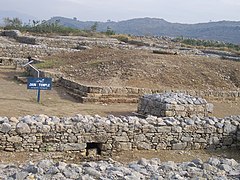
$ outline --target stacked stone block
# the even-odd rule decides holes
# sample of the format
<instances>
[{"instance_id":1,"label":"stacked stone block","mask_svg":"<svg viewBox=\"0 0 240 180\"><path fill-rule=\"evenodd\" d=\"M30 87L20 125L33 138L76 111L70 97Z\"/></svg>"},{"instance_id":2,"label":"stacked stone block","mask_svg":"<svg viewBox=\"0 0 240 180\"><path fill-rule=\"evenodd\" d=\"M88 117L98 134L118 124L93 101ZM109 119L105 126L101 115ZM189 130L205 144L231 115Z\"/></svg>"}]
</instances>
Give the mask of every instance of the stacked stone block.
<instances>
[{"instance_id":1,"label":"stacked stone block","mask_svg":"<svg viewBox=\"0 0 240 180\"><path fill-rule=\"evenodd\" d=\"M182 93L161 93L157 94L148 94L141 97L139 101L138 109L138 113L145 115L152 115L162 117L195 117L193 116L203 117L208 116L209 113L212 113L213 109L213 105L209 103L204 99L202 98L189 95Z\"/></svg>"},{"instance_id":2,"label":"stacked stone block","mask_svg":"<svg viewBox=\"0 0 240 180\"><path fill-rule=\"evenodd\" d=\"M4 44L0 44L0 56L4 57L19 58L25 58L29 56L29 55L33 57L43 57L56 54L69 52L73 52L80 51L76 49L58 48L52 47L48 47L44 45L40 45L22 44L7 44L9 45Z\"/></svg>"},{"instance_id":3,"label":"stacked stone block","mask_svg":"<svg viewBox=\"0 0 240 180\"><path fill-rule=\"evenodd\" d=\"M169 150L202 149L211 148L215 149L235 147L240 146L240 116L233 116L220 119L213 117L207 117L201 118L197 117L191 118L182 118L149 116L145 119L132 116L122 117L107 116L109 117L75 115L77 116L67 118L49 117L45 115L39 115L37 116L29 116L14 118L0 117L0 150L17 152L22 151L32 151L36 152L53 151L74 151L81 152L83 156L87 155L88 145L93 144L98 145L94 148L100 149L102 155L110 156L113 152L136 149L141 150Z\"/></svg>"},{"instance_id":4,"label":"stacked stone block","mask_svg":"<svg viewBox=\"0 0 240 180\"><path fill-rule=\"evenodd\" d=\"M0 57L0 66L9 66L18 65L22 65L28 62L28 59L26 58L12 58L4 57Z\"/></svg>"},{"instance_id":5,"label":"stacked stone block","mask_svg":"<svg viewBox=\"0 0 240 180\"><path fill-rule=\"evenodd\" d=\"M187 90L175 90L153 89L144 88L130 87L116 87L98 86L84 85L80 83L70 79L64 78L66 77L61 77L58 82L61 85L70 91L70 95L74 97L79 98L81 102L91 102L114 103L135 103L139 102L139 98L145 94L166 93L173 93L171 92L177 93L186 94L194 96L198 96L205 97L209 99L228 100L237 100L240 96L240 92L236 91L202 91L198 90L198 91L191 90L185 91ZM209 104L208 108L210 111L213 107Z\"/></svg>"}]
</instances>

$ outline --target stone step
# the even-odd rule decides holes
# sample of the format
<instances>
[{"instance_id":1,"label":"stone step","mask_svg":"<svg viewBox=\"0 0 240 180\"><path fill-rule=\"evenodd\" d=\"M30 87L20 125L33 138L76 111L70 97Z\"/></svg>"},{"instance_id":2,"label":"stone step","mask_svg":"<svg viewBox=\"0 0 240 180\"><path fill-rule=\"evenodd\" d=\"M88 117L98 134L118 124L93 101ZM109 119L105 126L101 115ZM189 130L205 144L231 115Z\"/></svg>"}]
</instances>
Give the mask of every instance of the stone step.
<instances>
[{"instance_id":1,"label":"stone step","mask_svg":"<svg viewBox=\"0 0 240 180\"><path fill-rule=\"evenodd\" d=\"M82 103L97 103L95 102L104 103L136 103L138 102L138 98L122 97L106 97L108 96L102 97L84 97L71 91L67 91L67 93L78 101Z\"/></svg>"},{"instance_id":2,"label":"stone step","mask_svg":"<svg viewBox=\"0 0 240 180\"><path fill-rule=\"evenodd\" d=\"M73 97L80 102L83 103L89 102L90 103L94 103L98 102L103 103L137 103L139 98L139 95L133 94L106 94L94 93L90 93L82 92L81 90L77 89L73 89L67 86L63 87L66 89L68 94Z\"/></svg>"},{"instance_id":3,"label":"stone step","mask_svg":"<svg viewBox=\"0 0 240 180\"><path fill-rule=\"evenodd\" d=\"M82 103L83 103L83 97L82 96L71 91L66 90L68 91L66 91L67 93L68 94L78 101Z\"/></svg>"},{"instance_id":4,"label":"stone step","mask_svg":"<svg viewBox=\"0 0 240 180\"><path fill-rule=\"evenodd\" d=\"M136 103L138 102L138 98L132 98L120 97L116 98L110 97L105 98L99 97L100 98L92 97L82 97L84 103L85 102L89 102L93 103L97 102L106 103Z\"/></svg>"},{"instance_id":5,"label":"stone step","mask_svg":"<svg viewBox=\"0 0 240 180\"><path fill-rule=\"evenodd\" d=\"M109 98L139 98L139 95L135 94L107 94L93 93L87 93L87 97L91 97L95 98L93 97Z\"/></svg>"},{"instance_id":6,"label":"stone step","mask_svg":"<svg viewBox=\"0 0 240 180\"><path fill-rule=\"evenodd\" d=\"M70 87L65 86L64 88L69 92L71 92L80 96L85 97L87 96L87 93L82 91L78 89L73 89Z\"/></svg>"}]
</instances>

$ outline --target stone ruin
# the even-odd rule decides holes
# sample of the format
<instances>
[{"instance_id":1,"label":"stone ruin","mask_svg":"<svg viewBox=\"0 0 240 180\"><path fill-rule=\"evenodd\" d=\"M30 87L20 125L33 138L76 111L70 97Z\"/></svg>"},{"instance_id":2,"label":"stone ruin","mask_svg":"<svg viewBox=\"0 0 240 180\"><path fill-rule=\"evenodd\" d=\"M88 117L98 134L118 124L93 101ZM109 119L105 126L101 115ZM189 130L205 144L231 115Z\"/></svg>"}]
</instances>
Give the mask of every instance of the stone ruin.
<instances>
[{"instance_id":1,"label":"stone ruin","mask_svg":"<svg viewBox=\"0 0 240 180\"><path fill-rule=\"evenodd\" d=\"M213 104L209 103L204 99L199 97L196 97L182 93L162 93L158 94L149 94L145 95L140 98L137 112L140 114L145 115L152 115L160 117L192 117L196 116L199 117L204 117L208 116L208 114L213 112Z\"/></svg>"},{"instance_id":2,"label":"stone ruin","mask_svg":"<svg viewBox=\"0 0 240 180\"><path fill-rule=\"evenodd\" d=\"M240 147L240 116L233 116L224 118L206 117L202 118L199 116L206 116L213 111L213 105L208 103L204 99L183 94L169 93L161 94L146 95L141 98L139 103L138 112L145 115L150 114L158 116L174 116L165 118L149 116L144 119L137 117L116 117L110 116L106 117L77 115L74 117L66 117L62 118L54 117L50 117L43 115L14 118L0 117L0 150L14 152L28 151L41 152L79 152L84 156L100 155L103 156L111 156L113 152L119 151L140 150L174 150L205 149L210 148L217 149L235 147ZM20 165L4 164L0 163L0 177L5 179L109 179L178 179L203 177L207 179L238 179L240 176L240 164L234 160L211 158L205 163L198 159L185 163L162 162L156 158L148 161L142 158L140 161L124 166L119 163L111 161L86 162L79 165L73 164L68 165L64 162L53 163L52 160L44 160L35 164L31 162L24 166ZM14 62L22 62L26 61L25 57L30 54L42 56L63 51L69 52L78 50L74 49L78 43L78 40L70 41L60 39L57 41L50 38L35 38L21 37L17 32L7 36L18 37L17 40L27 44L0 44L0 65L13 65ZM240 96L240 92L207 92L208 97L236 98ZM84 89L88 89L90 94L107 96L105 87L91 87L79 86ZM118 92L129 92L132 97L135 92L138 96L146 91L139 89L124 88L115 90ZM82 94L77 84L73 83L68 83L73 85L73 90ZM97 42L98 45L106 46L108 42ZM83 39L86 43L91 44L96 42ZM113 89L106 91L112 93ZM114 99L120 94L114 95ZM99 89L100 93L96 90Z\"/></svg>"}]
</instances>

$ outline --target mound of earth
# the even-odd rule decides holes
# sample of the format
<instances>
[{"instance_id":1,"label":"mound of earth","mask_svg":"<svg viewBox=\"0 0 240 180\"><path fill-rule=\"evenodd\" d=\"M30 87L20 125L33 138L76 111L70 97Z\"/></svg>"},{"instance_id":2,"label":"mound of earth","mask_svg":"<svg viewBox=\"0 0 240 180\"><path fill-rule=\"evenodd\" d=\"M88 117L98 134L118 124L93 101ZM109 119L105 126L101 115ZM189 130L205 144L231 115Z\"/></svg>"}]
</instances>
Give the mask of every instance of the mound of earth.
<instances>
[{"instance_id":1,"label":"mound of earth","mask_svg":"<svg viewBox=\"0 0 240 180\"><path fill-rule=\"evenodd\" d=\"M145 88L161 88L184 89L218 89L233 90L240 87L240 62L228 61L217 58L212 58L197 56L163 55L141 50L124 50L108 48L95 48L79 52L62 54L55 56L45 58L46 62L50 59L55 62L54 66L55 70L63 73L66 77L70 77L84 84L98 85L103 86L125 86Z\"/></svg>"}]
</instances>

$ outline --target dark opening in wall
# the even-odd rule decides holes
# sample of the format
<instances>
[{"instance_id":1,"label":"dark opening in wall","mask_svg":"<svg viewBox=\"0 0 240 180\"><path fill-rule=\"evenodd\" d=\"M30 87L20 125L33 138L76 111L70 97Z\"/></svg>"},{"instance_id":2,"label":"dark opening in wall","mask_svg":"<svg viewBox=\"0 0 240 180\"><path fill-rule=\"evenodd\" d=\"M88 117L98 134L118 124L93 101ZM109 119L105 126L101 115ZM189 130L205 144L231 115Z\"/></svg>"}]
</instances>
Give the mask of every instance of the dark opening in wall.
<instances>
[{"instance_id":1,"label":"dark opening in wall","mask_svg":"<svg viewBox=\"0 0 240 180\"><path fill-rule=\"evenodd\" d=\"M0 64L4 63L3 62L2 58L1 60L0 58Z\"/></svg>"},{"instance_id":2,"label":"dark opening in wall","mask_svg":"<svg viewBox=\"0 0 240 180\"><path fill-rule=\"evenodd\" d=\"M86 152L86 156L90 156L101 155L101 151L102 143L98 143L92 142L91 143L87 143Z\"/></svg>"}]
</instances>

